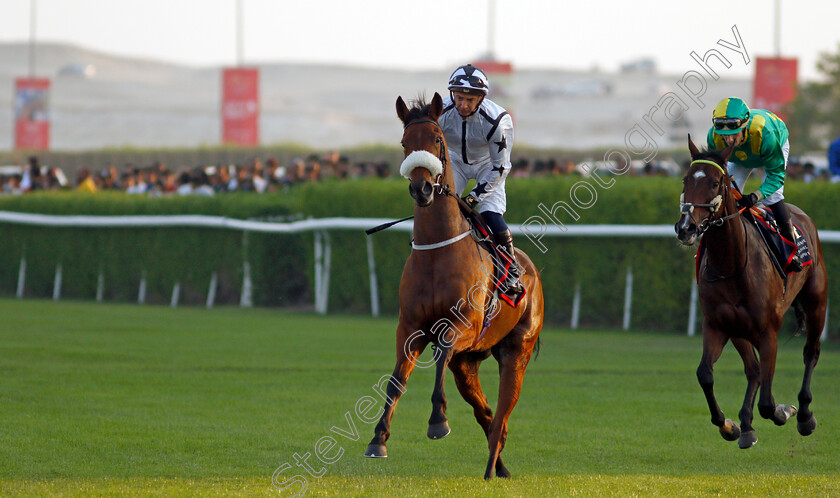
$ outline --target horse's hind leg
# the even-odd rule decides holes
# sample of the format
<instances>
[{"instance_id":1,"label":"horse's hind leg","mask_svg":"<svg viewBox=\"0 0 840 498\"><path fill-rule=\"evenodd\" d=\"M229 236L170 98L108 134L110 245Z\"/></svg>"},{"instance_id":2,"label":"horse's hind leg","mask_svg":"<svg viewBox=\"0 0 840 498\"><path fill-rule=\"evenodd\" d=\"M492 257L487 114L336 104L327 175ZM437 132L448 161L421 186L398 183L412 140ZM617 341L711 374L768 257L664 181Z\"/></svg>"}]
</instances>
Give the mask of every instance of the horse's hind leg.
<instances>
[{"instance_id":1,"label":"horse's hind leg","mask_svg":"<svg viewBox=\"0 0 840 498\"><path fill-rule=\"evenodd\" d=\"M415 337L405 328L400 326L397 335L397 361L393 372L386 388L386 400L382 416L375 428L374 435L367 448L364 456L382 458L387 457L386 442L390 435L390 425L398 400L405 390L407 381L415 366L418 358L429 342L422 335Z\"/></svg>"},{"instance_id":2,"label":"horse's hind leg","mask_svg":"<svg viewBox=\"0 0 840 498\"><path fill-rule=\"evenodd\" d=\"M492 411L482 390L478 374L480 362L475 356L459 355L453 358L449 365L454 377L456 385L462 396L474 409L474 416L488 438L493 415ZM510 477L510 473L504 465L500 455L496 462L495 469L497 477Z\"/></svg>"},{"instance_id":3,"label":"horse's hind leg","mask_svg":"<svg viewBox=\"0 0 840 498\"><path fill-rule=\"evenodd\" d=\"M722 437L728 441L733 441L739 438L741 432L738 424L731 420L726 419L717 402L714 393L714 383L713 366L719 358L728 339L725 334L704 324L703 333L703 354L696 373L699 383L704 392L711 415L711 422L718 427Z\"/></svg>"},{"instance_id":4,"label":"horse's hind leg","mask_svg":"<svg viewBox=\"0 0 840 498\"><path fill-rule=\"evenodd\" d=\"M802 303L805 309L806 331L806 342L803 353L805 369L801 390L798 395L798 399L800 406L797 415L797 429L801 435L806 436L812 434L818 424L810 408L812 397L810 386L813 371L818 361L820 354L820 338L825 322L826 303L824 283L817 292L811 292L810 285L803 289L808 294L800 294Z\"/></svg>"},{"instance_id":5,"label":"horse's hind leg","mask_svg":"<svg viewBox=\"0 0 840 498\"><path fill-rule=\"evenodd\" d=\"M754 416L753 409L758 388L760 384L760 365L753 346L748 340L732 338L732 343L740 355L743 361L745 374L747 378L747 388L743 404L739 414L739 419L741 423L741 432L738 443L740 448L744 449L752 447L757 441L754 429L751 424Z\"/></svg>"}]
</instances>

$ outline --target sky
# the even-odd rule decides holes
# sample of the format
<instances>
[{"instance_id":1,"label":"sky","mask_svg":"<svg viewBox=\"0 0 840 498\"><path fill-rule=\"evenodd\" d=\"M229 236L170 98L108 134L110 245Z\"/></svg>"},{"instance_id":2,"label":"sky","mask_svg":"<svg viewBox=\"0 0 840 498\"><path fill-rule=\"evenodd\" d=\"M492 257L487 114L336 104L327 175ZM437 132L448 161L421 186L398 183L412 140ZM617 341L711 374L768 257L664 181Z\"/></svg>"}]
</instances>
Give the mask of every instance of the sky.
<instances>
[{"instance_id":1,"label":"sky","mask_svg":"<svg viewBox=\"0 0 840 498\"><path fill-rule=\"evenodd\" d=\"M741 77L752 76L754 56L775 56L775 0L708 0L701 2L639 0L629 1L493 0L408 2L399 0L136 0L0 0L3 23L0 42L28 42L31 34L31 2L35 2L35 42L63 42L106 53L197 66L228 66L237 64L237 3L242 5L242 63L334 63L384 68L441 70L469 62L491 49L497 59L513 63L514 68L595 69L614 72L625 62L652 57L661 72L678 74L697 68L690 55L693 50L702 56L721 39L734 42L733 26L737 27L751 62L734 60L725 76ZM820 52L840 52L840 3L836 0L778 0L780 16L779 44L781 56L799 58L799 80L811 80L819 77L815 65Z\"/></svg>"}]
</instances>

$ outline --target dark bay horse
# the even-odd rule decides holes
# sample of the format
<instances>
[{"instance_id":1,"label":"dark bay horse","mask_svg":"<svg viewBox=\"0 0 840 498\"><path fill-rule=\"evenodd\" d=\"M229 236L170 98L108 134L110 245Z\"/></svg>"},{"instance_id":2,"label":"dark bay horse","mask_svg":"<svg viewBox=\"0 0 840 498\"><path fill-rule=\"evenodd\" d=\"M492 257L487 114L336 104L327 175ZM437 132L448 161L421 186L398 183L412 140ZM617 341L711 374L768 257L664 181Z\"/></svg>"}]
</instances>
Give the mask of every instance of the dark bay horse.
<instances>
[{"instance_id":1,"label":"dark bay horse","mask_svg":"<svg viewBox=\"0 0 840 498\"><path fill-rule=\"evenodd\" d=\"M522 280L527 292L516 309L492 297L492 263L487 252L479 247L469 234L470 227L459 208L446 142L437 120L443 111L441 96L436 93L430 104L421 99L410 110L400 96L396 103L397 113L404 126L402 142L406 158L401 168L403 175L410 179L409 191L415 201L414 214L413 249L405 265L399 288L400 309L396 345L396 364L386 391L388 399L364 456L387 457L386 445L396 404L414 367L436 365L436 379L431 399L433 405L427 434L430 439L441 439L451 432L445 414L447 403L444 391L444 375L446 366L452 371L458 391L473 408L475 417L488 438L489 455L484 478L511 476L500 456L508 433L508 419L519 397L524 374L543 326L544 308L541 280L536 268L524 252L517 250L516 258L525 271ZM492 354L499 364L500 380L497 408L494 415L482 390L478 375L479 364ZM418 357L431 342L434 346L434 360L423 366Z\"/></svg>"},{"instance_id":2,"label":"dark bay horse","mask_svg":"<svg viewBox=\"0 0 840 498\"><path fill-rule=\"evenodd\" d=\"M804 230L813 262L798 273L789 274L786 287L773 265L770 255L758 233L738 211L735 201L735 191L725 170L733 145L721 151L700 152L688 137L692 163L684 178L682 214L676 228L678 240L689 246L700 236L704 237L705 253L699 267L699 297L703 312L703 353L697 376L706 398L714 424L726 440L737 441L741 449L749 448L758 442L752 424L756 393L760 387L758 405L760 416L782 426L795 413L799 433L805 437L815 430L817 422L810 408L812 397L810 386L812 374L820 355L820 336L824 325L827 302L827 276L817 229L811 219L798 207L788 204L793 222ZM776 404L772 392L777 350L777 337L784 314L793 303L796 308L799 325L805 324L806 340L803 354L805 366L804 378L798 395L799 409L790 405ZM739 413L740 425L724 417L714 397L713 366L729 339L742 358L748 383L743 405Z\"/></svg>"}]
</instances>

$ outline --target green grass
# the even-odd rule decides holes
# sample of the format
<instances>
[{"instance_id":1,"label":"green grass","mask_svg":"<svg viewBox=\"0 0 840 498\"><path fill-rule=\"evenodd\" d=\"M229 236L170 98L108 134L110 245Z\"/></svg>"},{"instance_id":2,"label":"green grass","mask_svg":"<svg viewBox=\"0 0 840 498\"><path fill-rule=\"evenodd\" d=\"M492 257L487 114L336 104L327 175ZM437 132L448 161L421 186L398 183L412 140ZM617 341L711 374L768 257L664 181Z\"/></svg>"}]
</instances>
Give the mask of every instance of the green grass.
<instances>
[{"instance_id":1,"label":"green grass","mask_svg":"<svg viewBox=\"0 0 840 498\"><path fill-rule=\"evenodd\" d=\"M826 345L812 383L818 430L807 439L799 436L793 423L780 428L756 415L757 446L744 452L718 436L694 374L701 352L701 339L647 332L543 330L541 356L529 366L521 398L512 416L504 459L514 478L486 483L481 479L487 455L485 438L448 375L450 437L430 442L424 434L431 407L432 369L416 369L397 410L388 447L388 460L361 458L374 427L353 415L356 401L374 394L372 385L393 369L395 319L313 315L267 310L181 308L1 299L0 314L0 495L158 495L245 496L277 494L270 481L275 469L308 452L310 464L325 475L316 479L296 466L279 474L278 483L303 474L311 496L413 496L788 495L836 496L840 494L840 423L838 350ZM776 402L795 403L802 375L802 337L782 338L774 385ZM721 406L729 418L736 418L746 384L737 354L729 346L716 367L716 389ZM314 455L315 444L327 435L337 440L335 464L322 464ZM488 359L481 379L491 404L495 405L498 375L495 360ZM329 431L334 426L348 428L348 412L360 436L354 441ZM292 485L279 494L289 496L300 488Z\"/></svg>"}]
</instances>

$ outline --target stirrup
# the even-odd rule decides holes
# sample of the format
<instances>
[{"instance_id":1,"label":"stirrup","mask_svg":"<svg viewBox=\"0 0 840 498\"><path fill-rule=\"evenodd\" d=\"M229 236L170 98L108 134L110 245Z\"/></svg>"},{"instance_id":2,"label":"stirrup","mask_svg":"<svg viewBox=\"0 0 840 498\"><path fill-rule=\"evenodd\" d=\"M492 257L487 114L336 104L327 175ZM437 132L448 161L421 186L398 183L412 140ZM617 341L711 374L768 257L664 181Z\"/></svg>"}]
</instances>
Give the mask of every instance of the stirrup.
<instances>
[{"instance_id":1,"label":"stirrup","mask_svg":"<svg viewBox=\"0 0 840 498\"><path fill-rule=\"evenodd\" d=\"M514 293L519 293L524 291L524 287L521 281L519 272L514 263L510 268L508 275L504 283L505 291L507 293L511 292Z\"/></svg>"},{"instance_id":2,"label":"stirrup","mask_svg":"<svg viewBox=\"0 0 840 498\"><path fill-rule=\"evenodd\" d=\"M512 293L516 294L524 291L524 287L520 279L511 276L506 280L505 284L505 293Z\"/></svg>"}]
</instances>

